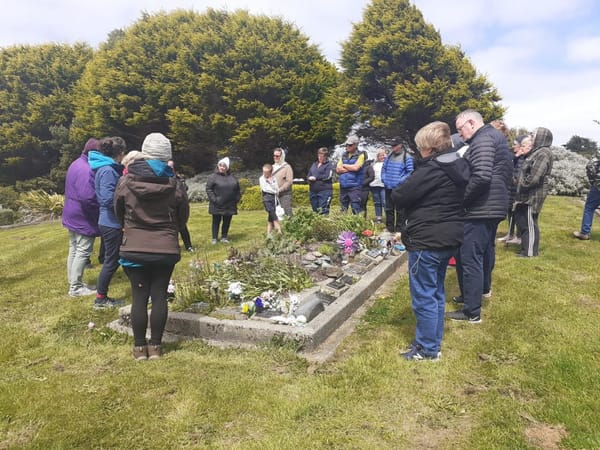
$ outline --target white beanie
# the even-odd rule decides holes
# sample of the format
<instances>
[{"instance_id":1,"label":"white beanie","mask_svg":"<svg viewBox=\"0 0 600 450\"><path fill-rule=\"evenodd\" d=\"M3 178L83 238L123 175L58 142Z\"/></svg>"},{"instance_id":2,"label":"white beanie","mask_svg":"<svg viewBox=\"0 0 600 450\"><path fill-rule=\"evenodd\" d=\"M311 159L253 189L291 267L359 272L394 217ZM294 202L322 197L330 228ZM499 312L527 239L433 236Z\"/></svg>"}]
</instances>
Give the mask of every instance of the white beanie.
<instances>
[{"instance_id":1,"label":"white beanie","mask_svg":"<svg viewBox=\"0 0 600 450\"><path fill-rule=\"evenodd\" d=\"M230 164L230 159L227 157L225 157L218 161L218 165L224 164L229 170Z\"/></svg>"},{"instance_id":2,"label":"white beanie","mask_svg":"<svg viewBox=\"0 0 600 450\"><path fill-rule=\"evenodd\" d=\"M165 162L172 159L172 152L170 140L160 133L152 133L147 135L142 145L142 153L146 155L148 159L153 159L160 160Z\"/></svg>"}]
</instances>

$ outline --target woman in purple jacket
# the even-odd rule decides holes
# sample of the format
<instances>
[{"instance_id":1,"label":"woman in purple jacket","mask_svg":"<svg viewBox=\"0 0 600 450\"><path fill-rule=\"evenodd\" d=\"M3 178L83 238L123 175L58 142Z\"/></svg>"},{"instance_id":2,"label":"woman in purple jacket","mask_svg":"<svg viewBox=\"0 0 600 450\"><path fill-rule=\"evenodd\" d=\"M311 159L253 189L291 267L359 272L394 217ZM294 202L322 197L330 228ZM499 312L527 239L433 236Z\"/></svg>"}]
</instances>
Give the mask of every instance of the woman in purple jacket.
<instances>
[{"instance_id":1,"label":"woman in purple jacket","mask_svg":"<svg viewBox=\"0 0 600 450\"><path fill-rule=\"evenodd\" d=\"M99 150L99 140L90 138L87 142L82 153L69 167L66 174L65 187L65 198L62 216L62 224L69 232L69 251L67 261L67 274L69 285L68 295L72 297L91 295L96 294L95 287L86 285L83 281L83 274L92 254L95 237L100 235L98 225L99 207L96 197L94 182L94 174L88 162L88 153L92 150Z\"/></svg>"}]
</instances>

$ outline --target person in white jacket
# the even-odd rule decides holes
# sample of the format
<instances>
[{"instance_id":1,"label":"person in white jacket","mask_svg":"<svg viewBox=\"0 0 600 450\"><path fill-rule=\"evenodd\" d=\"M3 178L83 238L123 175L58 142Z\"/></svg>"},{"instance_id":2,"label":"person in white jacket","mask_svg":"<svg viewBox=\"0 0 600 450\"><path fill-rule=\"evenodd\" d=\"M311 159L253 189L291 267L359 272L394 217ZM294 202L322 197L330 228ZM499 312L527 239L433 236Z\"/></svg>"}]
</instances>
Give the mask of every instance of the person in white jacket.
<instances>
[{"instance_id":1,"label":"person in white jacket","mask_svg":"<svg viewBox=\"0 0 600 450\"><path fill-rule=\"evenodd\" d=\"M273 167L270 163L263 166L263 174L259 179L259 183L261 190L263 202L265 209L268 214L267 235L270 235L273 230L275 230L279 233L281 233L281 227L276 212L276 207L278 203L279 187L276 179L273 175Z\"/></svg>"}]
</instances>

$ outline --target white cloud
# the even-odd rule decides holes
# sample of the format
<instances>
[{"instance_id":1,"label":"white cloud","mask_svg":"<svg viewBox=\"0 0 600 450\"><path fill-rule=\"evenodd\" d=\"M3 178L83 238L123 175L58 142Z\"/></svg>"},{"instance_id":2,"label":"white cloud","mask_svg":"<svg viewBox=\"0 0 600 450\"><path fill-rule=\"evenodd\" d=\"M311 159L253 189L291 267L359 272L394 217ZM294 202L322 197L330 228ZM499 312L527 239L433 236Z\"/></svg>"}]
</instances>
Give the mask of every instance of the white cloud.
<instances>
[{"instance_id":1,"label":"white cloud","mask_svg":"<svg viewBox=\"0 0 600 450\"><path fill-rule=\"evenodd\" d=\"M577 38L569 42L567 46L567 59L574 63L581 63L600 62L600 36L592 36L588 37Z\"/></svg>"}]
</instances>

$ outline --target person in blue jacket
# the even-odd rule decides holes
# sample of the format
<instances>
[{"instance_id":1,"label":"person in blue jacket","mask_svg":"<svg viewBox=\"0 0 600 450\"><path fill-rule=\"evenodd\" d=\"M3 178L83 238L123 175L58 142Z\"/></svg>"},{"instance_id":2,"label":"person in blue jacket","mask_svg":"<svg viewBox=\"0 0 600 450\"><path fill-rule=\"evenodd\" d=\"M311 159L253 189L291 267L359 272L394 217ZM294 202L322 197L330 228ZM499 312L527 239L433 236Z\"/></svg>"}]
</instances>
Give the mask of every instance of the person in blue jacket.
<instances>
[{"instance_id":1,"label":"person in blue jacket","mask_svg":"<svg viewBox=\"0 0 600 450\"><path fill-rule=\"evenodd\" d=\"M97 281L97 290L94 308L107 308L119 306L124 302L108 297L108 291L110 282L119 265L119 249L122 237L122 228L114 213L113 204L113 199L116 186L122 174L123 167L120 163L125 153L126 147L125 141L119 137L106 137L100 140L99 151L89 151L89 163L94 173L96 195L100 209L98 223L105 249L104 262Z\"/></svg>"},{"instance_id":2,"label":"person in blue jacket","mask_svg":"<svg viewBox=\"0 0 600 450\"><path fill-rule=\"evenodd\" d=\"M347 138L345 144L346 150L338 162L336 168L336 172L339 176L341 208L343 212L347 211L349 205L353 214L359 214L361 211L361 200L362 188L364 177L364 164L365 160L363 152L358 152L359 139L357 135L352 135Z\"/></svg>"},{"instance_id":3,"label":"person in blue jacket","mask_svg":"<svg viewBox=\"0 0 600 450\"><path fill-rule=\"evenodd\" d=\"M402 211L392 199L392 191L404 182L414 170L414 164L413 160L401 139L397 138L392 143L391 151L384 161L381 172L381 178L385 188L385 199L386 229L391 233L403 231L404 216Z\"/></svg>"}]
</instances>

